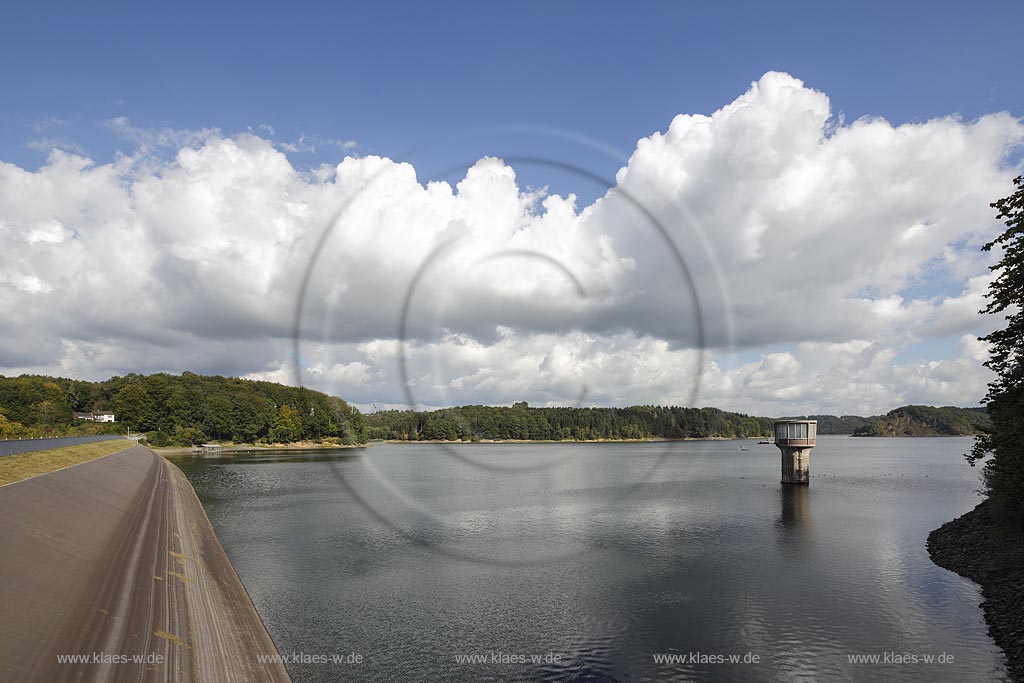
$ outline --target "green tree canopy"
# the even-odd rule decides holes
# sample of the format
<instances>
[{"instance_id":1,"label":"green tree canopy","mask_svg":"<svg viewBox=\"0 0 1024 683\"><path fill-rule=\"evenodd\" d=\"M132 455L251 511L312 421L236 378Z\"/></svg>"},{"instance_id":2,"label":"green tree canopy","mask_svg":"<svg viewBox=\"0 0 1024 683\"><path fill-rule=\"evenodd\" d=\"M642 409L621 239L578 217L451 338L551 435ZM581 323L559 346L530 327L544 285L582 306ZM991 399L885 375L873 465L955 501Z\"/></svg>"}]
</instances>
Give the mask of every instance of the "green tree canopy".
<instances>
[{"instance_id":1,"label":"green tree canopy","mask_svg":"<svg viewBox=\"0 0 1024 683\"><path fill-rule=\"evenodd\" d=\"M273 427L270 434L270 439L276 442L287 443L299 440L302 436L302 420L298 411L288 405L281 405Z\"/></svg>"},{"instance_id":2,"label":"green tree canopy","mask_svg":"<svg viewBox=\"0 0 1024 683\"><path fill-rule=\"evenodd\" d=\"M118 392L114 401L115 419L138 431L146 431L156 428L157 409L154 401L145 387L142 383L133 383L127 385Z\"/></svg>"},{"instance_id":3,"label":"green tree canopy","mask_svg":"<svg viewBox=\"0 0 1024 683\"><path fill-rule=\"evenodd\" d=\"M287 441L337 439L349 444L365 443L364 427L358 411L342 399L304 388L228 377L198 375L186 372L180 375L161 373L147 376L135 374L94 382L30 375L9 378L0 376L0 406L5 418L0 436L48 436L123 432L125 427L149 433L153 445L187 445L213 439L252 442L278 436ZM73 419L72 410L90 411L113 410L117 423L96 423ZM288 406L285 417L281 416L281 406Z\"/></svg>"},{"instance_id":4,"label":"green tree canopy","mask_svg":"<svg viewBox=\"0 0 1024 683\"><path fill-rule=\"evenodd\" d=\"M972 465L989 454L993 456L985 465L985 481L996 512L1008 520L1024 525L1024 241L1024 175L1015 179L1016 192L992 204L997 211L997 218L1005 222L1006 230L982 249L990 251L998 246L1002 251L1001 259L990 269L999 274L990 284L987 296L989 303L982 312L1005 314L1006 326L981 338L991 343L990 359L984 364L996 373L996 379L989 384L986 401L993 426L993 433L979 438L968 458Z\"/></svg>"}]
</instances>

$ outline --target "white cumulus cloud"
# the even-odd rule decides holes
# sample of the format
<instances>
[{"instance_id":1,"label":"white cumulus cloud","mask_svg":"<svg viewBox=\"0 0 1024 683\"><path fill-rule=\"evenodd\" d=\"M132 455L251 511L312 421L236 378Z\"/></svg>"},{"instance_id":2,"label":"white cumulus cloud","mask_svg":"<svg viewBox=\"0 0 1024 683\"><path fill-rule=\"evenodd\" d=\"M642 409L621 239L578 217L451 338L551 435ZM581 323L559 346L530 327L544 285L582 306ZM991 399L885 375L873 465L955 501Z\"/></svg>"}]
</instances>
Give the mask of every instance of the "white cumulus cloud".
<instances>
[{"instance_id":1,"label":"white cumulus cloud","mask_svg":"<svg viewBox=\"0 0 1024 683\"><path fill-rule=\"evenodd\" d=\"M607 194L591 203L521 187L514 166L492 156L478 160L455 184L419 178L413 165L380 157L348 157L335 167L301 171L286 155L317 144L351 148L343 138L305 138L281 144L268 126L233 136L214 130L147 130L120 118L107 124L137 150L99 164L64 144L36 171L0 161L0 333L0 373L31 371L98 377L129 371L192 370L294 381L292 335L300 330L299 361L304 380L362 404L402 402L399 365L403 347L413 393L422 404L529 401L536 403L687 403L699 379L698 403L760 413L875 412L908 402L973 404L985 392L984 347L975 337L1000 323L976 314L991 276L979 247L1000 231L988 203L1010 191L1011 161L1024 140L1022 121L1000 112L967 122L952 116L900 126L872 117L845 124L824 95L786 73L767 73L734 101L709 115L679 115L662 131L640 140ZM902 352L930 342L938 355L922 360L900 361Z\"/></svg>"}]
</instances>

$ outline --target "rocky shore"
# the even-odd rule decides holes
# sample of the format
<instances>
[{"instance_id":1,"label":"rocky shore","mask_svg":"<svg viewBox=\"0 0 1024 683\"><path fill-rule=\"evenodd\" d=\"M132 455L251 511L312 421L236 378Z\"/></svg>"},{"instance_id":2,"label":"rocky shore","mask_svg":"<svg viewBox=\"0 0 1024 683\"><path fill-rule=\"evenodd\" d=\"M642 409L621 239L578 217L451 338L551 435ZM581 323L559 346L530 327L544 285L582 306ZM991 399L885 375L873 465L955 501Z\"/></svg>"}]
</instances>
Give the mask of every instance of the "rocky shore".
<instances>
[{"instance_id":1,"label":"rocky shore","mask_svg":"<svg viewBox=\"0 0 1024 683\"><path fill-rule=\"evenodd\" d=\"M233 443L221 444L220 454L250 453L283 451L336 450L361 449L366 448L366 444L345 445L336 443L324 443L309 441L269 444L265 443L254 444L250 443ZM151 450L159 455L170 456L194 454L196 446L179 447L162 447L146 446Z\"/></svg>"},{"instance_id":2,"label":"rocky shore","mask_svg":"<svg viewBox=\"0 0 1024 683\"><path fill-rule=\"evenodd\" d=\"M987 502L983 502L971 511L931 532L927 543L930 556L935 563L975 582L980 586L983 598L981 605L992 638L1005 653L1011 681L1024 682L1024 529L1003 527L992 520Z\"/></svg>"}]
</instances>

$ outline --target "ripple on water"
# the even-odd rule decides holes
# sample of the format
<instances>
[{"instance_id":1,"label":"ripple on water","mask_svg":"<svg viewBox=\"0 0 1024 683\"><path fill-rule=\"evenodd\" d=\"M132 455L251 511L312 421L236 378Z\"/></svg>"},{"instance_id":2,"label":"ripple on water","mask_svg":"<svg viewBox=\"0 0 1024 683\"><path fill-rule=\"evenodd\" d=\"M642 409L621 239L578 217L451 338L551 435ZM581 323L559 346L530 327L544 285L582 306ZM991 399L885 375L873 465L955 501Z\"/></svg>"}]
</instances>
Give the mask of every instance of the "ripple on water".
<instances>
[{"instance_id":1,"label":"ripple on water","mask_svg":"<svg viewBox=\"0 0 1024 683\"><path fill-rule=\"evenodd\" d=\"M811 487L780 487L777 452L773 447L737 453L733 443L679 444L665 458L662 444L481 446L470 453L512 465L524 454L537 464L562 447L576 450L556 468L523 474L482 470L427 445L382 445L371 449L373 469L425 510L416 511L379 484L362 458L191 463L185 468L266 624L283 652L357 652L367 659L357 667L296 666L290 670L296 683L414 681L783 681L862 680L958 681L992 680L1002 674L1002 658L987 636L973 585L929 562L924 545L928 531L974 506L977 475L961 460L969 439L821 439L812 456ZM914 667L852 665L847 655L883 653L954 654L955 664ZM759 655L759 665L655 662L655 654ZM559 654L558 662L470 665L455 656ZM512 558L529 562L519 568L467 561L436 553L417 542L443 543L478 558ZM569 548L568 559L544 562Z\"/></svg>"}]
</instances>

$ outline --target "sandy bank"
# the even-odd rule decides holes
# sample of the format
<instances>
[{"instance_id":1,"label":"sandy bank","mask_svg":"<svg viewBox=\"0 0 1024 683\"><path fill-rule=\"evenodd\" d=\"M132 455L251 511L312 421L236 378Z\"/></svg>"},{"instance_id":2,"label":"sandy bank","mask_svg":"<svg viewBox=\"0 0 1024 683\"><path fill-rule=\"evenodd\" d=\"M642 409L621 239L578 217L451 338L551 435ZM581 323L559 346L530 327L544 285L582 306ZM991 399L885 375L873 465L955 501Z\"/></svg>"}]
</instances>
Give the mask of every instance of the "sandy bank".
<instances>
[{"instance_id":1,"label":"sandy bank","mask_svg":"<svg viewBox=\"0 0 1024 683\"><path fill-rule=\"evenodd\" d=\"M0 488L0 606L0 680L47 683L70 681L203 681L250 681L275 683L289 680L283 665L259 663L258 657L278 653L217 538L193 489L178 468L138 445L128 450ZM92 661L67 663L57 659L69 655L86 656Z\"/></svg>"}]
</instances>

